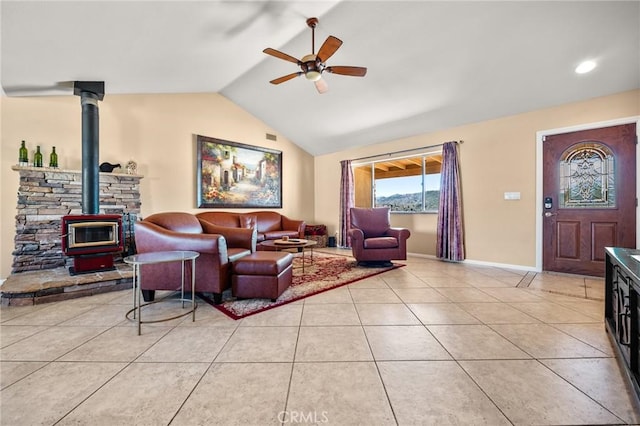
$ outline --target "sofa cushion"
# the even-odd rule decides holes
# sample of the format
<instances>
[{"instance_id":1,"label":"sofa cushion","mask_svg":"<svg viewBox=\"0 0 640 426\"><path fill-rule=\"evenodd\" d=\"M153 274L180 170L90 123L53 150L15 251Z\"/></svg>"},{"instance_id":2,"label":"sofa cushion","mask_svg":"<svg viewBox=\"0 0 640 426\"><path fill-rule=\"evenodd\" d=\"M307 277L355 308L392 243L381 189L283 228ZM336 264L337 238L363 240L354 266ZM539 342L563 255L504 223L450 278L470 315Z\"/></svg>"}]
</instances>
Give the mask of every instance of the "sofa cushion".
<instances>
[{"instance_id":1,"label":"sofa cushion","mask_svg":"<svg viewBox=\"0 0 640 426\"><path fill-rule=\"evenodd\" d=\"M277 231L282 229L281 219L282 217L280 213L268 211L261 211L253 213L257 216L257 228L259 233L267 233L271 231Z\"/></svg>"},{"instance_id":2,"label":"sofa cushion","mask_svg":"<svg viewBox=\"0 0 640 426\"><path fill-rule=\"evenodd\" d=\"M151 215L145 218L144 220L169 230L176 232L190 234L200 234L204 232L198 219L193 215L189 213L179 212L165 212Z\"/></svg>"},{"instance_id":3,"label":"sofa cushion","mask_svg":"<svg viewBox=\"0 0 640 426\"><path fill-rule=\"evenodd\" d=\"M230 262L234 262L241 258L242 258L251 254L251 251L246 249L240 248L228 248L228 257Z\"/></svg>"},{"instance_id":4,"label":"sofa cushion","mask_svg":"<svg viewBox=\"0 0 640 426\"><path fill-rule=\"evenodd\" d=\"M394 237L375 237L369 238L364 240L364 249L379 249L394 248L398 247L398 240Z\"/></svg>"},{"instance_id":5,"label":"sofa cushion","mask_svg":"<svg viewBox=\"0 0 640 426\"><path fill-rule=\"evenodd\" d=\"M240 214L239 217L240 227L244 228L248 228L250 229L252 228L257 229L257 216L254 214Z\"/></svg>"},{"instance_id":6,"label":"sofa cushion","mask_svg":"<svg viewBox=\"0 0 640 426\"><path fill-rule=\"evenodd\" d=\"M205 212L199 213L196 216L199 218L211 223L219 226L230 227L240 227L239 216L237 213L225 212L220 212L209 211Z\"/></svg>"}]
</instances>

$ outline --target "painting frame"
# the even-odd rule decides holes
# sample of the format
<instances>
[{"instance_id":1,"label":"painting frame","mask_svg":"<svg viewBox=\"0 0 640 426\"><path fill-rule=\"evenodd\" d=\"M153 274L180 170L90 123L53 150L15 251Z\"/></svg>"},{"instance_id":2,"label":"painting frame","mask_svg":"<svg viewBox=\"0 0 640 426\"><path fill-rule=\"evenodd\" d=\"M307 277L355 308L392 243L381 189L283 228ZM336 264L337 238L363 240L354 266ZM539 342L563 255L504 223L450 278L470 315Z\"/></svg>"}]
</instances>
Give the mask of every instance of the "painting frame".
<instances>
[{"instance_id":1,"label":"painting frame","mask_svg":"<svg viewBox=\"0 0 640 426\"><path fill-rule=\"evenodd\" d=\"M197 161L196 183L197 191L197 208L282 208L282 151L200 135L196 135Z\"/></svg>"}]
</instances>

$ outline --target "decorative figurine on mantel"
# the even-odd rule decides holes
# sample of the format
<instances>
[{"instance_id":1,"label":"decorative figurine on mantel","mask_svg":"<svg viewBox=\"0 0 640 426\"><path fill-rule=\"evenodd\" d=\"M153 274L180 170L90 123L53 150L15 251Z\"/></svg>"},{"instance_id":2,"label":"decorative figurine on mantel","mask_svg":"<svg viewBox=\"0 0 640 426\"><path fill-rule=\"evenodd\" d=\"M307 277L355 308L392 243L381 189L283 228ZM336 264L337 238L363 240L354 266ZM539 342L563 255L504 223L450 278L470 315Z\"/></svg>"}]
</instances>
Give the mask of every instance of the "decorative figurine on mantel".
<instances>
[{"instance_id":1,"label":"decorative figurine on mantel","mask_svg":"<svg viewBox=\"0 0 640 426\"><path fill-rule=\"evenodd\" d=\"M110 173L116 168L120 168L122 166L119 164L113 164L106 162L104 162L100 164L99 168L101 172L105 172Z\"/></svg>"},{"instance_id":2,"label":"decorative figurine on mantel","mask_svg":"<svg viewBox=\"0 0 640 426\"><path fill-rule=\"evenodd\" d=\"M126 170L127 174L133 175L137 174L137 164L135 161L131 160L126 163Z\"/></svg>"}]
</instances>

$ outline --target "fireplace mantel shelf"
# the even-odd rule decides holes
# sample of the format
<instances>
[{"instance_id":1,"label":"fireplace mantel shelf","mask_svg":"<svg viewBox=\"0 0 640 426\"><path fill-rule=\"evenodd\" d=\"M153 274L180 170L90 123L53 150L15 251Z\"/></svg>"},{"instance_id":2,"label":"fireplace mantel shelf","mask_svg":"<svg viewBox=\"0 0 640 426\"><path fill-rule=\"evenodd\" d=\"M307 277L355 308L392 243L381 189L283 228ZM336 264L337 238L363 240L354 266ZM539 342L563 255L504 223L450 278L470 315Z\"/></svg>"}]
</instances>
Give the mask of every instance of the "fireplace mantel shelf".
<instances>
[{"instance_id":1,"label":"fireplace mantel shelf","mask_svg":"<svg viewBox=\"0 0 640 426\"><path fill-rule=\"evenodd\" d=\"M18 171L33 171L37 172L60 173L69 173L80 174L83 172L79 170L61 169L59 168L43 167L23 166L17 165L13 165L11 170ZM110 175L122 177L127 177L142 178L145 176L139 174L117 173L113 172L109 173L105 172L100 172L100 175Z\"/></svg>"}]
</instances>

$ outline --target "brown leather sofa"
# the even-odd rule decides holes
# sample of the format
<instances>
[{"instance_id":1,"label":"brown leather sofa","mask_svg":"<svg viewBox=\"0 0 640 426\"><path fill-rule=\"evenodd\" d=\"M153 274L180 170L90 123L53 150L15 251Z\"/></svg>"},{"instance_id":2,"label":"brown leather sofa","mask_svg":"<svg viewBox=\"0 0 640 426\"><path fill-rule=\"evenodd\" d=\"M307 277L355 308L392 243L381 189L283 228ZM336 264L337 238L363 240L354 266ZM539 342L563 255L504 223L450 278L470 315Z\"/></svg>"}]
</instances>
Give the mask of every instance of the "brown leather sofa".
<instances>
[{"instance_id":1,"label":"brown leather sofa","mask_svg":"<svg viewBox=\"0 0 640 426\"><path fill-rule=\"evenodd\" d=\"M199 252L200 256L196 259L196 292L212 293L216 304L221 301L223 291L231 286L232 262L240 257L248 255L256 251L257 235L256 230L252 228L229 227L219 226L200 219L193 214L180 212L165 212L151 215L135 223L135 240L138 253L179 250L189 250ZM174 290L180 288L181 276L181 265L177 262L141 266L141 287L145 301L153 301L156 290Z\"/></svg>"},{"instance_id":2,"label":"brown leather sofa","mask_svg":"<svg viewBox=\"0 0 640 426\"><path fill-rule=\"evenodd\" d=\"M247 228L255 228L257 231L257 241L280 239L284 236L295 238L304 238L305 226L305 221L291 219L279 213L271 211L258 211L243 213L238 213L219 211L206 211L196 215L197 218L213 224L226 227Z\"/></svg>"}]
</instances>

